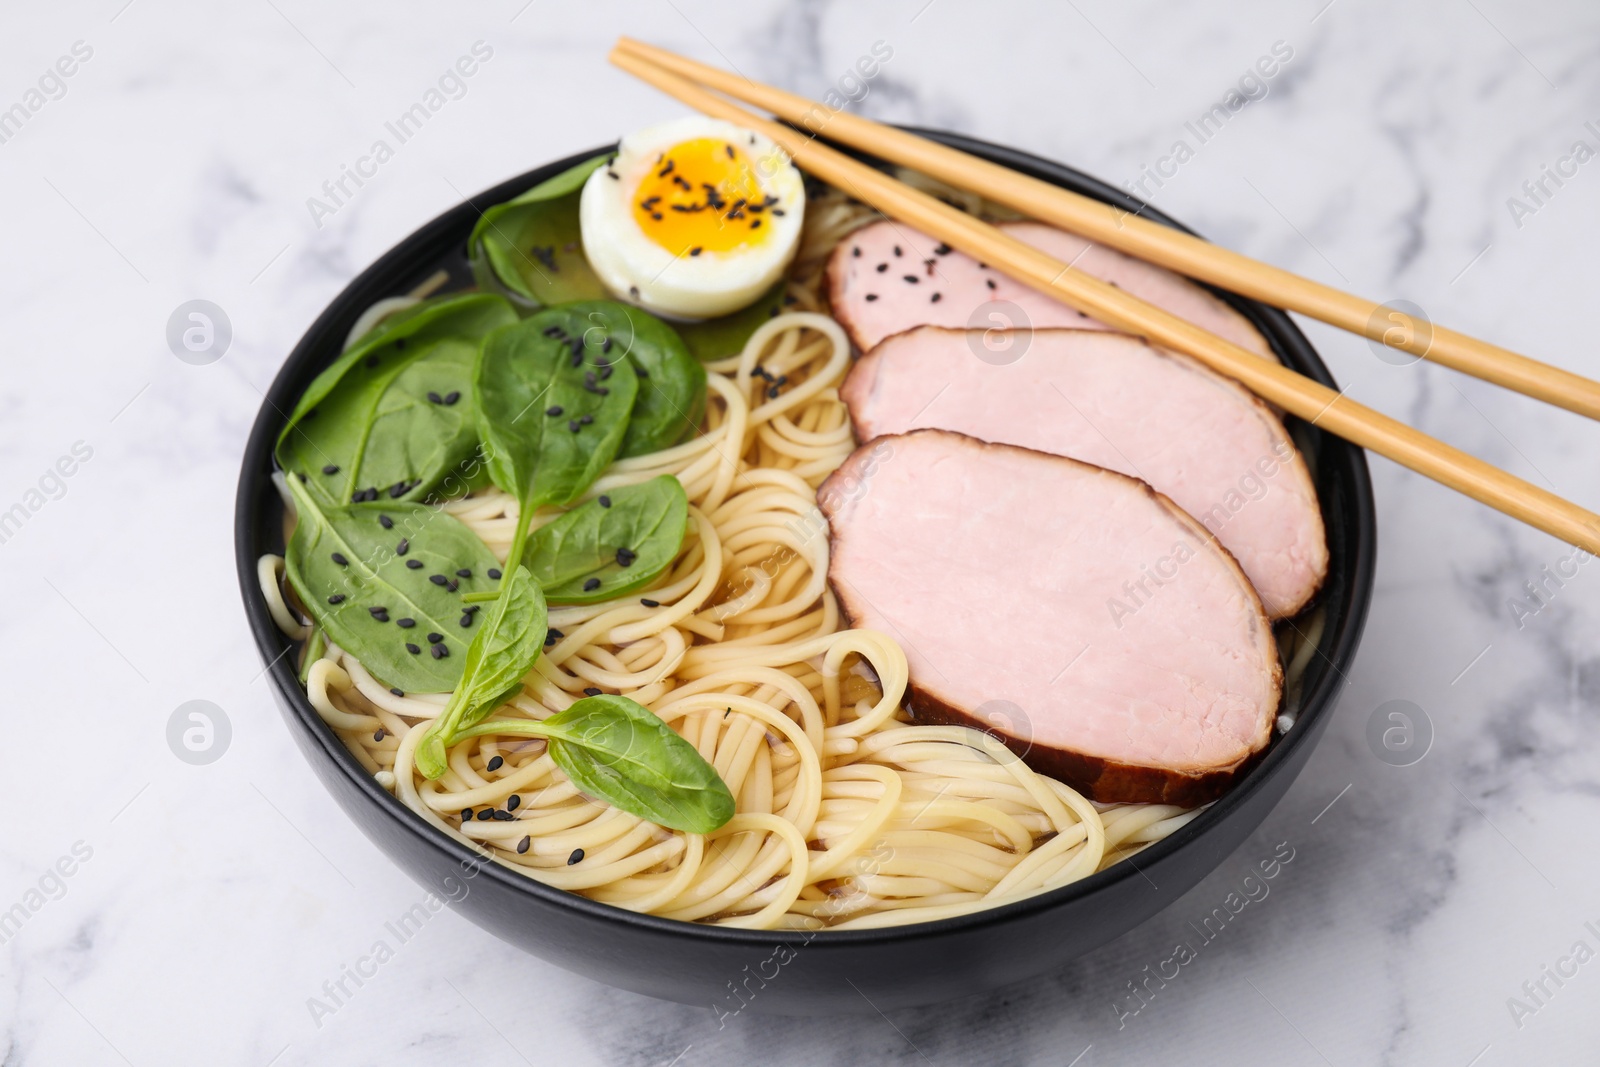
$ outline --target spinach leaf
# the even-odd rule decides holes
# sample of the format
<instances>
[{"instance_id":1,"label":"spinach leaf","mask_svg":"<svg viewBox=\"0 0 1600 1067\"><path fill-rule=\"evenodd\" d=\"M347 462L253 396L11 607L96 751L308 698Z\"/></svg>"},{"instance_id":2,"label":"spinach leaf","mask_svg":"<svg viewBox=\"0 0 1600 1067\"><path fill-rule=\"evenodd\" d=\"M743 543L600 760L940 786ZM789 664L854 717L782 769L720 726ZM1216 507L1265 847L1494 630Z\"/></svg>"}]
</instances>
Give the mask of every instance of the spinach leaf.
<instances>
[{"instance_id":1,"label":"spinach leaf","mask_svg":"<svg viewBox=\"0 0 1600 1067\"><path fill-rule=\"evenodd\" d=\"M642 483L620 488L582 504L531 534L524 563L551 602L574 604L590 603L617 597L646 586L677 557L686 533L688 500L681 484L673 475L662 475Z\"/></svg>"},{"instance_id":2,"label":"spinach leaf","mask_svg":"<svg viewBox=\"0 0 1600 1067\"><path fill-rule=\"evenodd\" d=\"M546 310L490 334L483 343L473 377L473 392L489 470L495 484L518 499L522 518L505 568L508 574L520 564L532 511L546 504L566 505L583 493L618 453L641 381L599 327L573 305Z\"/></svg>"},{"instance_id":3,"label":"spinach leaf","mask_svg":"<svg viewBox=\"0 0 1600 1067\"><path fill-rule=\"evenodd\" d=\"M430 300L390 317L369 333L314 380L300 400L279 437L276 452L279 465L287 472L302 474L323 505L339 506L361 498L419 500L441 489L455 496L465 491L468 479L461 475L476 463L477 433L469 380L481 337L517 320L515 310L502 298L484 293Z\"/></svg>"},{"instance_id":4,"label":"spinach leaf","mask_svg":"<svg viewBox=\"0 0 1600 1067\"><path fill-rule=\"evenodd\" d=\"M296 474L287 479L296 502L299 518L286 551L286 574L293 588L329 639L354 655L382 683L409 692L444 692L457 688L476 617L462 602L464 593L495 587L487 572L498 565L494 555L474 533L450 514L423 504L400 502L324 507Z\"/></svg>"},{"instance_id":5,"label":"spinach leaf","mask_svg":"<svg viewBox=\"0 0 1600 1067\"><path fill-rule=\"evenodd\" d=\"M585 697L564 711L542 721L553 760L582 791L660 825L689 832L708 833L725 824L734 814L735 802L727 786L693 746L658 717L633 700L616 694Z\"/></svg>"},{"instance_id":6,"label":"spinach leaf","mask_svg":"<svg viewBox=\"0 0 1600 1067\"><path fill-rule=\"evenodd\" d=\"M718 318L692 322L676 323L674 327L696 360L708 362L739 354L752 334L770 319L782 311L788 283L781 280L748 307Z\"/></svg>"},{"instance_id":7,"label":"spinach leaf","mask_svg":"<svg viewBox=\"0 0 1600 1067\"><path fill-rule=\"evenodd\" d=\"M469 254L477 284L486 290L503 292L526 309L571 301L603 297L607 293L582 253L578 205L583 185L591 173L612 157L607 153L584 162L532 188L512 200L489 208L480 218L469 238Z\"/></svg>"},{"instance_id":8,"label":"spinach leaf","mask_svg":"<svg viewBox=\"0 0 1600 1067\"><path fill-rule=\"evenodd\" d=\"M698 429L704 413L707 387L706 371L671 327L647 312L618 302L597 301L568 306L585 314L625 355L639 381L639 391L618 458L643 455L675 445Z\"/></svg>"},{"instance_id":9,"label":"spinach leaf","mask_svg":"<svg viewBox=\"0 0 1600 1067\"><path fill-rule=\"evenodd\" d=\"M621 695L601 695L582 698L565 710L541 721L493 720L459 732L459 737L511 734L547 737L551 758L581 791L630 813L668 828L706 834L724 825L735 814L735 799L716 771L690 743L642 705Z\"/></svg>"},{"instance_id":10,"label":"spinach leaf","mask_svg":"<svg viewBox=\"0 0 1600 1067\"><path fill-rule=\"evenodd\" d=\"M303 686L308 682L311 668L325 654L328 643L326 633L320 626L313 625L310 633L307 637L302 650L301 663L298 672L298 679Z\"/></svg>"},{"instance_id":11,"label":"spinach leaf","mask_svg":"<svg viewBox=\"0 0 1600 1067\"><path fill-rule=\"evenodd\" d=\"M418 768L430 779L441 777L447 766L446 748L457 740L461 730L472 727L519 690L542 650L547 629L547 610L544 596L525 570L518 568L506 576L501 592L467 649L462 677L446 707L420 740L415 757Z\"/></svg>"}]
</instances>

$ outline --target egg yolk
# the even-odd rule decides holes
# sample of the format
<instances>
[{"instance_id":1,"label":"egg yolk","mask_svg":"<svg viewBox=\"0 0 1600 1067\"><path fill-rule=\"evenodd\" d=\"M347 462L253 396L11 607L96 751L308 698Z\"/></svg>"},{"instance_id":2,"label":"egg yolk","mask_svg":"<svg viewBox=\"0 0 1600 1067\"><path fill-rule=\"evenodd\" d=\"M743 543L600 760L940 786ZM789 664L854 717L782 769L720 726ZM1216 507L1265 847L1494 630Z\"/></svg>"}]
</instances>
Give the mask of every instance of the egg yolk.
<instances>
[{"instance_id":1,"label":"egg yolk","mask_svg":"<svg viewBox=\"0 0 1600 1067\"><path fill-rule=\"evenodd\" d=\"M769 216L783 213L778 197L764 195L751 160L735 143L713 138L700 138L675 144L659 158L634 191L633 217L647 237L674 256L696 256L706 251L725 252L763 241L770 229Z\"/></svg>"}]
</instances>

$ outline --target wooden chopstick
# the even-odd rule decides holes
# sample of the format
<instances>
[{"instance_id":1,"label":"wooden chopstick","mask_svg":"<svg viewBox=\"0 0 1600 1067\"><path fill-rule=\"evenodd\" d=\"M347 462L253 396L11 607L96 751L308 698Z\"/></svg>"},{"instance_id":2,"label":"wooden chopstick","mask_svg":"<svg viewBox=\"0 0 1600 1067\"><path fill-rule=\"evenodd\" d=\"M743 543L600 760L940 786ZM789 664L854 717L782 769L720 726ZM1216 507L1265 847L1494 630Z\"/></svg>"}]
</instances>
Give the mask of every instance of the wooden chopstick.
<instances>
[{"instance_id":1,"label":"wooden chopstick","mask_svg":"<svg viewBox=\"0 0 1600 1067\"><path fill-rule=\"evenodd\" d=\"M1292 414L1563 540L1592 552L1600 552L1600 516L1358 403L1271 360L1267 360L1065 264L971 216L777 122L762 118L634 53L615 49L609 58L616 65L697 110L764 134L791 156L798 166L871 206L1100 321L1194 357Z\"/></svg>"},{"instance_id":2,"label":"wooden chopstick","mask_svg":"<svg viewBox=\"0 0 1600 1067\"><path fill-rule=\"evenodd\" d=\"M1407 312L1307 279L1139 216L910 133L866 119L623 36L616 48L775 114L815 136L820 134L921 172L1117 250L1273 306L1300 313L1514 391L1592 418L1600 418L1600 383L1590 379L1414 317Z\"/></svg>"}]
</instances>

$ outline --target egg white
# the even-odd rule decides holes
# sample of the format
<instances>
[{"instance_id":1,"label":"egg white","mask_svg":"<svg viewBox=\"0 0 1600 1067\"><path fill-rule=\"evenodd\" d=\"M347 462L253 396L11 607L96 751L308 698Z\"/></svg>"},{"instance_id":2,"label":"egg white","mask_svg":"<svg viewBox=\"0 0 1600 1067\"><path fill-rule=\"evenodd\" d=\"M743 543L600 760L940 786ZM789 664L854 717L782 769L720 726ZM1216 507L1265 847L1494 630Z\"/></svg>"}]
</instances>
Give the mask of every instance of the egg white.
<instances>
[{"instance_id":1,"label":"egg white","mask_svg":"<svg viewBox=\"0 0 1600 1067\"><path fill-rule=\"evenodd\" d=\"M615 297L667 318L700 319L724 315L748 306L779 281L798 249L804 214L805 192L801 174L773 142L756 133L710 117L690 116L643 129L624 137L612 163L595 171L586 182L580 198L580 226L584 253L592 269ZM642 180L657 166L657 160L674 146L701 137L733 142L750 158L763 195L779 197L784 215L763 214L766 235L759 243L722 252L708 250L697 256L674 255L646 235L634 217L633 200Z\"/></svg>"}]
</instances>

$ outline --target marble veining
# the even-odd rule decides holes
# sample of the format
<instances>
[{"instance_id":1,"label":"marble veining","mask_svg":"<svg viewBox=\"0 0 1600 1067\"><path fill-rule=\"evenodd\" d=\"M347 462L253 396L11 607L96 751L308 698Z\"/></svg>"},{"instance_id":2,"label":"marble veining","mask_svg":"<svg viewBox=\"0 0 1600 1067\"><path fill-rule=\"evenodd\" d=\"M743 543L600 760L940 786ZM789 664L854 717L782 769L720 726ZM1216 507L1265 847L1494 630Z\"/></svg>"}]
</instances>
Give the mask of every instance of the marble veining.
<instances>
[{"instance_id":1,"label":"marble veining","mask_svg":"<svg viewBox=\"0 0 1600 1067\"><path fill-rule=\"evenodd\" d=\"M945 127L1054 157L1120 184L1134 180L1279 41L1294 57L1154 194L1154 203L1228 245L1363 294L1416 302L1431 317L1595 377L1591 311L1599 280L1600 162L1584 162L1560 184L1536 184L1580 140L1600 152L1600 10L1580 3L1248 0L1227 10L1105 0L977 6L948 0L690 2L583 5L497 0L469 6L96 0L0 12L0 109L80 41L94 52L0 149L0 191L9 207L0 315L10 331L0 392L0 513L21 504L26 518L0 535L0 645L10 671L0 893L0 1064L734 1064L1075 1065L1213 1063L1495 1065L1593 1062L1600 1034L1600 963L1572 963L1577 942L1600 950L1600 862L1589 821L1599 814L1600 564L1379 459L1374 461L1381 541L1376 604L1340 710L1307 770L1259 832L1192 893L1142 927L1037 982L932 1008L819 1020L714 1015L597 986L522 955L444 908L331 1014L309 1006L420 892L338 813L299 757L265 690L234 590L230 513L239 453L267 382L311 318L365 265L428 218L506 176L679 112L603 62L610 40L623 31L815 96L825 93L878 41L894 53L851 106L873 117ZM1594 426L1434 366L1386 363L1363 341L1311 323L1306 330L1354 397L1591 507L1600 501ZM494 59L335 214L319 218L306 204L454 59L481 40ZM164 331L174 308L196 298L224 308L234 336L221 360L197 367L173 358ZM1433 730L1427 757L1404 768L1379 761L1366 740L1370 717L1393 699L1421 708ZM232 726L227 751L207 765L179 761L166 740L173 709L194 698L215 702ZM1214 938L1196 928L1278 848L1294 856ZM1195 957L1139 1000L1128 991L1187 940Z\"/></svg>"}]
</instances>

